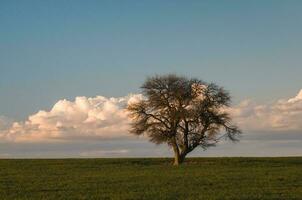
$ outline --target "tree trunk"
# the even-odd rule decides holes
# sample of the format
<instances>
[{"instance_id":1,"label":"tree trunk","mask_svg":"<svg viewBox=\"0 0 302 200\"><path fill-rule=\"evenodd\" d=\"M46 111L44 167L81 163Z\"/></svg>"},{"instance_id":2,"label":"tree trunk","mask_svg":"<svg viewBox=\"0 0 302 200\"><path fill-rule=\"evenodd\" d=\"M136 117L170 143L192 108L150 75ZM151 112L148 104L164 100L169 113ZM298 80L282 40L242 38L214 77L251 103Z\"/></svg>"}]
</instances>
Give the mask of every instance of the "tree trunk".
<instances>
[{"instance_id":1,"label":"tree trunk","mask_svg":"<svg viewBox=\"0 0 302 200\"><path fill-rule=\"evenodd\" d=\"M185 156L188 154L184 152L182 152L181 154L177 146L173 146L174 154L174 165L177 166L183 163L185 159Z\"/></svg>"},{"instance_id":2,"label":"tree trunk","mask_svg":"<svg viewBox=\"0 0 302 200\"><path fill-rule=\"evenodd\" d=\"M180 163L180 158L179 154L175 153L174 158L174 164L172 165L178 166L181 162Z\"/></svg>"},{"instance_id":3,"label":"tree trunk","mask_svg":"<svg viewBox=\"0 0 302 200\"><path fill-rule=\"evenodd\" d=\"M174 158L174 165L177 166L180 164L181 164L181 158L179 150L176 144L174 146L173 144Z\"/></svg>"}]
</instances>

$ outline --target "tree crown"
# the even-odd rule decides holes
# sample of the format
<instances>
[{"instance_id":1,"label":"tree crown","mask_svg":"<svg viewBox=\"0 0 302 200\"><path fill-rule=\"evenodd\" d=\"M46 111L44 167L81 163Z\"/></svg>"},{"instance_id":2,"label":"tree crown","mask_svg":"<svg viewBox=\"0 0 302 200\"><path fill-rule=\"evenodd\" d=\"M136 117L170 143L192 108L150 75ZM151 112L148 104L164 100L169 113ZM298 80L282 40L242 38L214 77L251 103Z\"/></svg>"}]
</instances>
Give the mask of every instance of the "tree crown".
<instances>
[{"instance_id":1,"label":"tree crown","mask_svg":"<svg viewBox=\"0 0 302 200\"><path fill-rule=\"evenodd\" d=\"M147 134L151 141L157 144L163 143L167 143L171 146L186 154L193 150L195 147L200 146L204 148L213 145L221 138L228 138L235 141L237 136L240 131L237 127L231 124L231 120L229 115L224 109L230 105L230 94L222 87L220 87L213 83L207 83L201 80L195 79L189 79L185 77L170 74L168 75L149 77L142 86L142 88L145 99L128 106L128 110L133 121L131 125L131 132L136 135ZM224 130L225 134L221 137L220 133Z\"/></svg>"}]
</instances>

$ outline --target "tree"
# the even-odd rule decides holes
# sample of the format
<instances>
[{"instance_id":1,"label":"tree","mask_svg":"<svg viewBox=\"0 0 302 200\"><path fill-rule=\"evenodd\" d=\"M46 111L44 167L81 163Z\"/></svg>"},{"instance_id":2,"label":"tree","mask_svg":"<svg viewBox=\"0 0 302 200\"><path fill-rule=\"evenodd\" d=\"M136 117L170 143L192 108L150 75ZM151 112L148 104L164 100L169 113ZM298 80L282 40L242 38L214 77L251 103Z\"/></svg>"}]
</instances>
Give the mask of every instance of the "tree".
<instances>
[{"instance_id":1,"label":"tree","mask_svg":"<svg viewBox=\"0 0 302 200\"><path fill-rule=\"evenodd\" d=\"M130 104L128 108L132 122L130 132L137 135L145 134L149 137L151 142L158 144L166 143L173 148L174 154L174 165L178 165L183 162L187 154L191 152L199 146L205 149L216 144L220 140L224 138L236 141L240 131L236 126L232 125L230 117L225 108L229 107L230 103L230 96L227 91L213 83L207 83L197 79L189 79L185 77L170 74L168 75L156 76L148 78L142 86L144 98L138 102ZM222 130L226 132L222 135Z\"/></svg>"}]
</instances>

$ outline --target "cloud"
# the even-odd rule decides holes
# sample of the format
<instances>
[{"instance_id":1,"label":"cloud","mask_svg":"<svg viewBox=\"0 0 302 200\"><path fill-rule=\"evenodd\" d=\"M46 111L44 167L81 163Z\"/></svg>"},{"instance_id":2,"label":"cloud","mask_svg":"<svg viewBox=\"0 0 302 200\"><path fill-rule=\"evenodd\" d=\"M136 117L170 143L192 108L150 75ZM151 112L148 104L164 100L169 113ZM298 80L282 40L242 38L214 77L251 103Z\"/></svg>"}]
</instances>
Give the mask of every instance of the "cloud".
<instances>
[{"instance_id":1,"label":"cloud","mask_svg":"<svg viewBox=\"0 0 302 200\"><path fill-rule=\"evenodd\" d=\"M259 132L262 131L281 132L298 131L302 131L302 89L297 96L293 98L286 100L279 100L271 104L262 105L248 100L241 102L240 104L229 109L229 111L233 117L234 121L245 131L255 131Z\"/></svg>"},{"instance_id":2,"label":"cloud","mask_svg":"<svg viewBox=\"0 0 302 200\"><path fill-rule=\"evenodd\" d=\"M58 101L49 111L42 110L30 116L25 121L15 122L0 115L0 140L7 142L31 142L85 140L127 138L132 136L128 133L130 120L125 109L127 105L144 97L140 94L133 94L124 97L114 98L110 98L99 96L93 98L81 97L76 97L74 101L62 100ZM245 132L293 132L302 131L302 89L297 96L286 100L279 100L271 104L258 104L250 100L243 101L237 105L227 109L233 118L233 121Z\"/></svg>"},{"instance_id":3,"label":"cloud","mask_svg":"<svg viewBox=\"0 0 302 200\"><path fill-rule=\"evenodd\" d=\"M57 102L50 111L46 111L42 110L35 114L29 116L27 120L23 122L17 122L11 123L8 127L8 122L3 118L0 122L0 139L13 142L24 142L39 141L60 140L77 139L114 138L129 137L128 131L129 121L127 113L125 109L128 104L142 98L142 95L136 94L118 98L107 98L102 96L98 96L93 98L81 97L76 97L74 101L69 101L65 99Z\"/></svg>"},{"instance_id":4,"label":"cloud","mask_svg":"<svg viewBox=\"0 0 302 200\"><path fill-rule=\"evenodd\" d=\"M302 100L302 88L299 93L298 92L297 96L288 100L289 103L293 103L298 102Z\"/></svg>"}]
</instances>

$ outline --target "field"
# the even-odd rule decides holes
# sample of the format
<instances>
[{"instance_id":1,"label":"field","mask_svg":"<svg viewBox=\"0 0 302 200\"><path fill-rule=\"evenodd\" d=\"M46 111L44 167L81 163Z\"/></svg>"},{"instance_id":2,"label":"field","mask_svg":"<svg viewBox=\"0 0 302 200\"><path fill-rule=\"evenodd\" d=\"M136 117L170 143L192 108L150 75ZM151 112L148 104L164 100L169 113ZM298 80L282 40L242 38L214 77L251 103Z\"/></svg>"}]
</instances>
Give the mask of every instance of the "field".
<instances>
[{"instance_id":1,"label":"field","mask_svg":"<svg viewBox=\"0 0 302 200\"><path fill-rule=\"evenodd\" d=\"M302 199L302 157L295 158L191 158L183 165L177 168L171 165L172 159L67 159L33 160L0 160L0 199L7 199L90 199L195 199Z\"/></svg>"}]
</instances>

